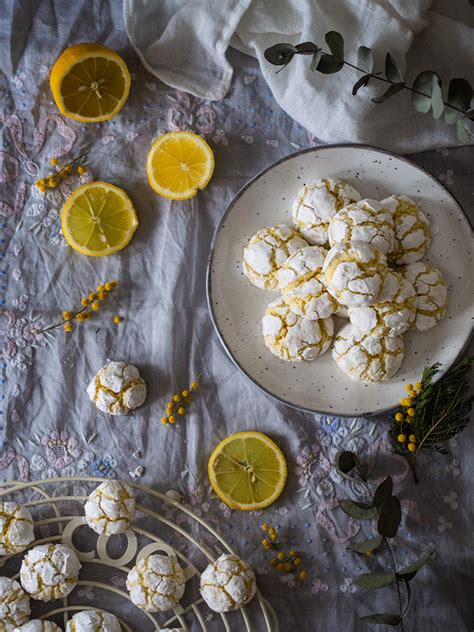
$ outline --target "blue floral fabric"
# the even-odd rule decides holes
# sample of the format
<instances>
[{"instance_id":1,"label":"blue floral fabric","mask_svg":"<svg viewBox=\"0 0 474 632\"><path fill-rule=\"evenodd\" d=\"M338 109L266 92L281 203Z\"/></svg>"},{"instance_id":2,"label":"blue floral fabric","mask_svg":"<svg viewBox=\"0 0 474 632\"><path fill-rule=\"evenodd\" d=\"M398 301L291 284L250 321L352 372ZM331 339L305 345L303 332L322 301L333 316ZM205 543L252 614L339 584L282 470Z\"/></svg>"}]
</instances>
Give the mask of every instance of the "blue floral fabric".
<instances>
[{"instance_id":1,"label":"blue floral fabric","mask_svg":"<svg viewBox=\"0 0 474 632\"><path fill-rule=\"evenodd\" d=\"M472 609L465 597L473 552L469 509L472 505L472 429L448 443L448 456L437 454L420 459L420 485L414 485L407 463L393 454L387 439L388 418L344 419L308 415L283 407L260 392L233 367L214 333L206 305L205 272L213 231L232 197L248 179L282 156L320 143L278 108L254 61L233 51L229 57L235 69L233 88L222 102L207 102L166 87L143 69L128 42L123 28L120 2L77 1L66 6L58 0L42 0L29 7L8 1L0 17L1 181L0 206L2 245L1 437L0 476L2 481L85 475L131 479L163 491L178 490L186 506L211 524L254 567L262 593L277 610L282 631L363 630L359 615L396 608L396 594L389 589L372 593L356 588L354 577L374 567L374 560L346 550L349 539L371 534L373 527L348 518L337 506L341 497L365 498L365 489L341 479L333 467L335 454L342 449L355 450L367 464L374 485L389 471L402 502L403 521L393 547L398 564L403 565L427 551L434 559L416 577L408 630L472 630ZM119 51L132 71L132 92L122 112L109 122L88 126L62 117L52 101L47 77L53 61L67 45L96 40ZM211 492L206 471L208 456L220 440L237 430L259 430L276 439L288 460L289 476L284 494L269 510L246 513L232 511ZM101 260L79 256L66 245L60 230L60 208L71 190L91 178L112 182L130 193L141 223L131 244L119 254ZM208 188L190 201L176 202L157 197L146 181L145 156L152 139L162 131L188 129L203 135L215 151L216 171ZM109 418L93 408L85 392L88 381L109 358L137 364L148 386L147 404L129 417ZM411 158L441 180L467 209L471 203L473 149L468 147L422 153ZM117 279L120 285L93 325L86 323L67 336L60 328L48 337L37 333L106 279ZM285 547L299 550L310 576L302 583L294 573L280 572L268 564L272 555L261 546L263 520L276 528ZM35 179L49 171L50 157L69 159L88 151L88 174L70 177L44 197L34 186ZM171 427L159 423L171 393L187 387L199 373L202 384L187 415ZM125 318L118 328L110 320L116 312ZM93 599L93 588L82 588L84 599ZM178 519L176 510L165 507L169 519ZM214 617L210 629L222 629Z\"/></svg>"}]
</instances>

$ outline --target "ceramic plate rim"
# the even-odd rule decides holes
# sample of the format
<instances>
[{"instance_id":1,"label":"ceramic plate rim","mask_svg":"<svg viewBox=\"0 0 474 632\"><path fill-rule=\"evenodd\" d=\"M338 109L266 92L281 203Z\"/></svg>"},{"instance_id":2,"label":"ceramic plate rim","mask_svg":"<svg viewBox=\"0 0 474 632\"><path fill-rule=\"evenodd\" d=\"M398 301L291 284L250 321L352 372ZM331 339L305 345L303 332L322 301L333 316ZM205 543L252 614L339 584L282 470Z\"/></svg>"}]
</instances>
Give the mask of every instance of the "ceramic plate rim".
<instances>
[{"instance_id":1,"label":"ceramic plate rim","mask_svg":"<svg viewBox=\"0 0 474 632\"><path fill-rule=\"evenodd\" d=\"M219 221L212 238L206 272L206 293L208 306L213 326L226 353L236 368L256 387L274 400L291 408L302 412L345 418L353 418L355 414L340 413L333 411L318 410L294 404L271 392L252 378L240 364L231 351L220 329L213 306L212 293L212 265L214 257L216 244L223 225L228 215L244 193L249 188L264 175L277 166L300 155L317 152L327 149L335 149L356 148L378 152L401 160L426 175L444 190L453 201L459 209L470 231L474 229L463 207L454 195L436 178L428 171L402 155L371 145L355 143L336 143L302 149L284 156L263 169L244 184L231 200ZM472 327L465 339L464 344L456 357L449 365L443 366L436 376L435 383L462 357L471 339L473 332ZM396 409L398 405L395 405L373 411L369 411L355 415L359 417L372 416L387 413Z\"/></svg>"}]
</instances>

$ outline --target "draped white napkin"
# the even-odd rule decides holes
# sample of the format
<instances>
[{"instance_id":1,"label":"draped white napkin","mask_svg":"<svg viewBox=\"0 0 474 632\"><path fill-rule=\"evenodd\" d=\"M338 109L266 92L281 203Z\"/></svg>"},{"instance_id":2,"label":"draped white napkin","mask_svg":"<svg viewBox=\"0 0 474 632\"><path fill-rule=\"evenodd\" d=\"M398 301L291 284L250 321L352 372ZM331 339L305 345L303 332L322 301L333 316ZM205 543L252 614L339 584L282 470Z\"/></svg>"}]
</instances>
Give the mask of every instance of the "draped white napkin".
<instances>
[{"instance_id":1,"label":"draped white napkin","mask_svg":"<svg viewBox=\"0 0 474 632\"><path fill-rule=\"evenodd\" d=\"M311 40L327 50L323 35L330 30L340 31L345 41L345 58L356 64L358 46L364 45L373 49L377 70L383 70L385 54L388 50L400 66L407 68L407 79L413 79L421 70L436 70L446 83L455 76L473 80L474 29L458 17L468 20L472 11L468 0L439 0L430 11L431 0L124 0L124 19L129 38L147 69L170 86L210 100L223 99L229 89L233 71L225 56L229 45L257 58L264 76L278 103L297 121L317 137L326 142L358 142L376 145L402 153L458 144L454 126L448 127L442 120L434 121L430 115L417 114L411 103L411 96L406 90L381 104L373 104L370 98L386 89L385 83L373 81L355 97L350 93L357 78L356 71L347 67L337 74L329 75L310 72L310 56L295 56L291 64L280 72L263 58L265 49L278 42L298 43Z\"/></svg>"}]
</instances>

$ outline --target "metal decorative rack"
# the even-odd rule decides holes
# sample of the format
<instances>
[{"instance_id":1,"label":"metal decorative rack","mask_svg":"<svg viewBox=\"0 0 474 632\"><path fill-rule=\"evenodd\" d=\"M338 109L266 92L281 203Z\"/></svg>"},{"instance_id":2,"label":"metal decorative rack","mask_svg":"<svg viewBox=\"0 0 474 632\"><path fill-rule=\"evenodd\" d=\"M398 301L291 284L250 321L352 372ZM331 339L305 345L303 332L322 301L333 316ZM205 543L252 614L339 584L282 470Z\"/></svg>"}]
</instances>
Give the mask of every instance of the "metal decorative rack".
<instances>
[{"instance_id":1,"label":"metal decorative rack","mask_svg":"<svg viewBox=\"0 0 474 632\"><path fill-rule=\"evenodd\" d=\"M140 630L144 632L170 627L179 627L183 632L191 630L219 630L244 632L281 632L275 612L259 591L248 605L234 612L214 614L208 609L198 591L199 569L182 548L192 547L192 557L200 559L202 567L213 561L222 553L235 553L219 533L204 520L172 497L137 483L128 483L135 491L137 501L135 522L123 536L98 536L86 526L81 507L96 484L104 482L102 477L60 477L31 482L12 481L0 484L0 500L14 500L29 508L35 521L35 540L30 546L48 543L63 543L74 550L83 566L77 588L66 598L62 600L62 606L50 610L39 605L37 617L43 619L63 617L65 627L69 616L80 610L93 609L101 611L112 611L92 604L97 589L103 596L99 603L104 604L105 599L119 606L113 610L120 610L119 620L124 631ZM146 612L133 605L126 590L119 587L135 562L154 552L161 552L177 558L184 570L187 586L183 600L164 621L163 616ZM0 558L0 567L3 573L16 578L23 553ZM158 500L163 501L164 507L178 511L177 516L183 518L175 521L147 505L156 506ZM87 493L71 494L70 490L79 485L90 489ZM183 528L179 522L188 522L194 534ZM118 571L122 581L107 576ZM101 581L95 579L98 564ZM112 557L109 553L109 548L119 555ZM185 601L191 594L191 601L186 605Z\"/></svg>"}]
</instances>

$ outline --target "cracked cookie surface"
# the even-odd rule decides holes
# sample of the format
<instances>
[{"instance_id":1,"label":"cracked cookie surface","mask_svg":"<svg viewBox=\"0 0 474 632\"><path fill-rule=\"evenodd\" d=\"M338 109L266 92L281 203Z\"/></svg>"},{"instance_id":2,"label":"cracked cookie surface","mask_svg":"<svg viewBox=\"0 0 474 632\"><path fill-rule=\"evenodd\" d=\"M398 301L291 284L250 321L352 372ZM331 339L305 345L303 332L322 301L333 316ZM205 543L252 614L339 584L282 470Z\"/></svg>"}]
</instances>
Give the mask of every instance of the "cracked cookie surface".
<instances>
[{"instance_id":1,"label":"cracked cookie surface","mask_svg":"<svg viewBox=\"0 0 474 632\"><path fill-rule=\"evenodd\" d=\"M147 391L145 383L136 367L125 362L111 361L99 371L89 384L87 392L91 400L99 410L111 415L124 415L143 404L146 398Z\"/></svg>"},{"instance_id":2,"label":"cracked cookie surface","mask_svg":"<svg viewBox=\"0 0 474 632\"><path fill-rule=\"evenodd\" d=\"M339 304L326 290L322 276L322 268L328 251L321 246L310 246L300 249L290 256L277 273L278 284L286 303L295 314L314 320L328 318L339 308Z\"/></svg>"},{"instance_id":3,"label":"cracked cookie surface","mask_svg":"<svg viewBox=\"0 0 474 632\"><path fill-rule=\"evenodd\" d=\"M303 186L298 193L293 204L292 211L293 223L310 245L325 245L328 241L328 228L331 218L342 208L361 199L359 192L353 187L341 179L322 178L313 184Z\"/></svg>"},{"instance_id":4,"label":"cracked cookie surface","mask_svg":"<svg viewBox=\"0 0 474 632\"><path fill-rule=\"evenodd\" d=\"M76 613L67 623L66 632L121 632L121 626L116 616L110 613L97 610L89 610Z\"/></svg>"},{"instance_id":5,"label":"cracked cookie surface","mask_svg":"<svg viewBox=\"0 0 474 632\"><path fill-rule=\"evenodd\" d=\"M128 574L126 582L131 601L138 607L149 612L164 612L178 605L184 593L185 587L185 575L176 558L158 554L152 554L142 559L132 568Z\"/></svg>"},{"instance_id":6,"label":"cracked cookie surface","mask_svg":"<svg viewBox=\"0 0 474 632\"><path fill-rule=\"evenodd\" d=\"M33 520L29 509L14 502L0 502L0 555L8 555L17 553L25 550L34 539L34 535Z\"/></svg>"},{"instance_id":7,"label":"cracked cookie surface","mask_svg":"<svg viewBox=\"0 0 474 632\"><path fill-rule=\"evenodd\" d=\"M393 251L390 258L398 265L409 264L420 260L428 249L431 242L431 232L428 220L419 207L412 199L406 196L397 195L393 195L381 201L381 204L392 212L394 223L395 238Z\"/></svg>"},{"instance_id":8,"label":"cracked cookie surface","mask_svg":"<svg viewBox=\"0 0 474 632\"><path fill-rule=\"evenodd\" d=\"M30 612L30 601L29 597L17 581L7 577L0 577L0 632L9 632L13 630L17 627L27 622Z\"/></svg>"},{"instance_id":9,"label":"cracked cookie surface","mask_svg":"<svg viewBox=\"0 0 474 632\"><path fill-rule=\"evenodd\" d=\"M200 590L202 597L211 610L218 612L226 612L240 608L250 602L256 591L256 582L254 573L248 564L233 554L223 554L213 563L208 566L201 575Z\"/></svg>"},{"instance_id":10,"label":"cracked cookie surface","mask_svg":"<svg viewBox=\"0 0 474 632\"><path fill-rule=\"evenodd\" d=\"M417 300L415 289L412 284L400 273L389 270L379 297L371 306L354 308L349 308L348 313L352 325L362 333L374 336L393 336L402 334L413 326L416 316L416 304Z\"/></svg>"},{"instance_id":11,"label":"cracked cookie surface","mask_svg":"<svg viewBox=\"0 0 474 632\"><path fill-rule=\"evenodd\" d=\"M36 546L28 551L23 560L20 571L20 578L23 589L33 598L44 602L65 597L73 590L76 585L81 565L74 551L67 546L54 544L45 544Z\"/></svg>"},{"instance_id":12,"label":"cracked cookie surface","mask_svg":"<svg viewBox=\"0 0 474 632\"><path fill-rule=\"evenodd\" d=\"M446 282L439 270L423 262L416 262L401 269L403 276L414 286L416 293L416 316L414 324L414 328L420 331L424 331L431 328L444 318L446 312L448 291Z\"/></svg>"},{"instance_id":13,"label":"cracked cookie surface","mask_svg":"<svg viewBox=\"0 0 474 632\"><path fill-rule=\"evenodd\" d=\"M120 481L106 481L98 486L89 496L85 506L85 515L88 526L93 529L96 533L109 535L123 533L129 528L133 520L135 512L135 500L132 488L128 485Z\"/></svg>"},{"instance_id":14,"label":"cracked cookie surface","mask_svg":"<svg viewBox=\"0 0 474 632\"><path fill-rule=\"evenodd\" d=\"M31 620L17 628L15 628L14 632L62 632L59 626L53 622L46 620L34 619L36 620Z\"/></svg>"},{"instance_id":15,"label":"cracked cookie surface","mask_svg":"<svg viewBox=\"0 0 474 632\"><path fill-rule=\"evenodd\" d=\"M347 243L355 241L365 242L377 248L385 254L390 253L394 245L394 222L392 213L379 202L371 199L364 199L347 206L340 210L332 218L328 230L328 234L330 246L339 243Z\"/></svg>"},{"instance_id":16,"label":"cracked cookie surface","mask_svg":"<svg viewBox=\"0 0 474 632\"><path fill-rule=\"evenodd\" d=\"M352 242L347 244L339 243L334 245L328 253L323 267L324 279L328 292L342 305L349 307L369 306L377 300L382 288L388 270L385 255L377 249L369 244L362 242Z\"/></svg>"},{"instance_id":17,"label":"cracked cookie surface","mask_svg":"<svg viewBox=\"0 0 474 632\"><path fill-rule=\"evenodd\" d=\"M252 237L244 250L243 265L244 273L253 285L262 289L277 290L277 284L276 273L285 262L288 257L298 249L309 245L295 230L284 224L279 224L274 226L262 228Z\"/></svg>"},{"instance_id":18,"label":"cracked cookie surface","mask_svg":"<svg viewBox=\"0 0 474 632\"><path fill-rule=\"evenodd\" d=\"M338 333L335 338L332 354L337 365L351 380L366 382L377 382L388 379L394 375L401 365L404 354L404 342L402 336L383 337L364 334L355 329L352 324L346 324Z\"/></svg>"},{"instance_id":19,"label":"cracked cookie surface","mask_svg":"<svg viewBox=\"0 0 474 632\"><path fill-rule=\"evenodd\" d=\"M331 344L334 330L332 317L324 319L314 320L299 316L293 312L283 298L280 297L267 306L262 322L262 327L265 344L273 354L282 359L290 362L305 361L311 361L326 351Z\"/></svg>"}]
</instances>

